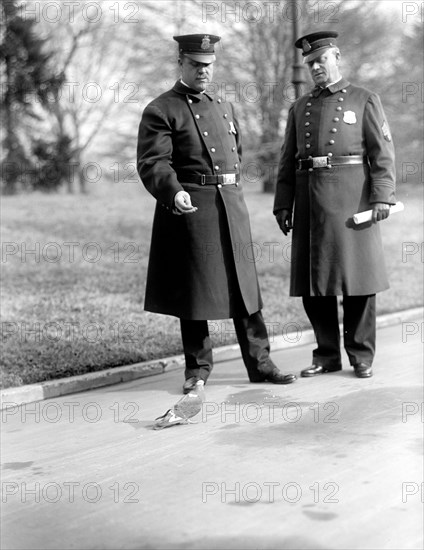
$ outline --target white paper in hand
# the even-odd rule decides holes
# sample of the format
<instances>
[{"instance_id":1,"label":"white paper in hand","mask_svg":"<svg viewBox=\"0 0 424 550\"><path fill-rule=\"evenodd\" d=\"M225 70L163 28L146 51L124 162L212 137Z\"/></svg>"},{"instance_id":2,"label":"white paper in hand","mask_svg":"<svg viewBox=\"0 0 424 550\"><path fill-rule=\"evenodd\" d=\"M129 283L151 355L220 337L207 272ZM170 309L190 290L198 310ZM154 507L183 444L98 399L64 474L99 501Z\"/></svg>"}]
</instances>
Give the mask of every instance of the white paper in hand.
<instances>
[{"instance_id":1,"label":"white paper in hand","mask_svg":"<svg viewBox=\"0 0 424 550\"><path fill-rule=\"evenodd\" d=\"M366 210L368 211L361 212L354 215L353 218L355 224L359 224L367 222L372 220L372 210ZM396 213L404 210L404 205L402 202L398 201L396 204L390 207L390 214Z\"/></svg>"}]
</instances>

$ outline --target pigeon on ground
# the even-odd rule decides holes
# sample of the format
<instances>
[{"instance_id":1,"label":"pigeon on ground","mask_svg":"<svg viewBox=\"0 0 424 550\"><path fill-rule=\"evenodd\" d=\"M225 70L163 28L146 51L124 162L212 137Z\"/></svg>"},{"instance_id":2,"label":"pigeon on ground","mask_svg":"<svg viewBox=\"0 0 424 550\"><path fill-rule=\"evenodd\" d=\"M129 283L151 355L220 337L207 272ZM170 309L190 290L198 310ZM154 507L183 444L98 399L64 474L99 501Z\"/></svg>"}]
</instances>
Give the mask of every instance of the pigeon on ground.
<instances>
[{"instance_id":1,"label":"pigeon on ground","mask_svg":"<svg viewBox=\"0 0 424 550\"><path fill-rule=\"evenodd\" d=\"M201 411L203 403L205 399L204 386L204 380L199 380L196 384L195 388L187 394L182 397L176 404L163 415L155 419L153 429L161 429L179 424L185 424L190 423L190 419L195 416Z\"/></svg>"}]
</instances>

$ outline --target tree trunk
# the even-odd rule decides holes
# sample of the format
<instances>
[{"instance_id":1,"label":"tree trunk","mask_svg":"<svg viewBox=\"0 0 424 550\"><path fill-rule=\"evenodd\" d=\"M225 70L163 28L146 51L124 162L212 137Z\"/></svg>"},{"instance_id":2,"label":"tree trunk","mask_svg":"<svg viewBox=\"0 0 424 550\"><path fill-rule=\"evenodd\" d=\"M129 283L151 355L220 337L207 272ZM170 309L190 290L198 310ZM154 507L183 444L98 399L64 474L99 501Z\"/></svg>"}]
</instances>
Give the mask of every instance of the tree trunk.
<instances>
[{"instance_id":1,"label":"tree trunk","mask_svg":"<svg viewBox=\"0 0 424 550\"><path fill-rule=\"evenodd\" d=\"M6 135L4 141L6 156L3 167L4 191L5 194L14 194L16 190L17 177L19 164L18 155L19 146L17 137L14 131L15 126L14 121L14 116L12 103L11 82L11 74L12 68L10 56L5 56L6 72L6 90L4 99Z\"/></svg>"}]
</instances>

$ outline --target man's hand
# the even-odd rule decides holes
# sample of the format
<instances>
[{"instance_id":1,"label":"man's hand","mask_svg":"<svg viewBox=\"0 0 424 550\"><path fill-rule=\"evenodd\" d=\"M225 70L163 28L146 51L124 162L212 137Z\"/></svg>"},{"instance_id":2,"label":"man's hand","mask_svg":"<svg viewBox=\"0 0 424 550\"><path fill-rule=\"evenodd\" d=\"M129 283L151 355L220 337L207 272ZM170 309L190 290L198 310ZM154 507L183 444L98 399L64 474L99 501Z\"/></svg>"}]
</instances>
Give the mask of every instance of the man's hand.
<instances>
[{"instance_id":1,"label":"man's hand","mask_svg":"<svg viewBox=\"0 0 424 550\"><path fill-rule=\"evenodd\" d=\"M284 235L287 235L293 227L292 222L292 216L290 211L285 209L281 210L276 213L276 219L278 224Z\"/></svg>"},{"instance_id":2,"label":"man's hand","mask_svg":"<svg viewBox=\"0 0 424 550\"><path fill-rule=\"evenodd\" d=\"M185 191L180 191L175 194L174 200L174 208L173 213L177 215L188 214L196 212L198 208L193 206L191 202L191 198L189 194Z\"/></svg>"},{"instance_id":3,"label":"man's hand","mask_svg":"<svg viewBox=\"0 0 424 550\"><path fill-rule=\"evenodd\" d=\"M385 219L389 216L390 212L390 205L385 203L382 203L378 202L380 203L375 203L373 204L372 213L372 223L376 223Z\"/></svg>"}]
</instances>

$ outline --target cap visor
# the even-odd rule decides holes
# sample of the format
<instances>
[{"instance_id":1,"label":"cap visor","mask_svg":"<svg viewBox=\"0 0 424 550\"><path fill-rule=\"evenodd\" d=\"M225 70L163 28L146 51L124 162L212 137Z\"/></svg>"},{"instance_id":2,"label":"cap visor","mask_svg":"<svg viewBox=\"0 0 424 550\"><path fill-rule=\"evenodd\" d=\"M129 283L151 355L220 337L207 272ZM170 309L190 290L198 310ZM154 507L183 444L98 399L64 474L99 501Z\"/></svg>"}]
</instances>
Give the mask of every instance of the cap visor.
<instances>
[{"instance_id":1,"label":"cap visor","mask_svg":"<svg viewBox=\"0 0 424 550\"><path fill-rule=\"evenodd\" d=\"M324 53L327 50L335 46L324 46L322 47L317 49L304 57L303 62L303 63L307 63L318 57Z\"/></svg>"},{"instance_id":2,"label":"cap visor","mask_svg":"<svg viewBox=\"0 0 424 550\"><path fill-rule=\"evenodd\" d=\"M188 53L184 53L185 56L197 62L205 63L207 64L215 62L216 58L217 57L213 54L202 54Z\"/></svg>"}]
</instances>

